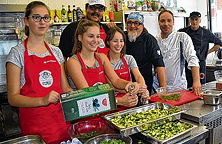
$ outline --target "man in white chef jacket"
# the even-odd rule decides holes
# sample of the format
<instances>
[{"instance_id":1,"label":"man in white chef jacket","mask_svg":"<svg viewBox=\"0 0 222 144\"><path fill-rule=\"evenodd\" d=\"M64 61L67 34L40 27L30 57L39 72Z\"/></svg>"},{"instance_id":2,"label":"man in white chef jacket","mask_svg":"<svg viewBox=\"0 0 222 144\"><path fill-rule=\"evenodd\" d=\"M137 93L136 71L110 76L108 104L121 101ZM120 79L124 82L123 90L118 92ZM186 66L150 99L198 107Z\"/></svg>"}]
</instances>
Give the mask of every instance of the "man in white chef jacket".
<instances>
[{"instance_id":1,"label":"man in white chef jacket","mask_svg":"<svg viewBox=\"0 0 222 144\"><path fill-rule=\"evenodd\" d=\"M161 34L156 37L159 46L162 54L165 65L166 72L167 86L172 86L186 89L187 87L187 82L185 74L185 60L186 60L188 64L188 68L192 70L193 83L192 88L196 95L199 95L201 91L201 86L199 74L199 61L196 55L192 41L190 37L186 33L182 32L173 32L174 21L174 17L172 12L168 10L164 10L159 13L158 19L159 25L161 32Z\"/></svg>"}]
</instances>

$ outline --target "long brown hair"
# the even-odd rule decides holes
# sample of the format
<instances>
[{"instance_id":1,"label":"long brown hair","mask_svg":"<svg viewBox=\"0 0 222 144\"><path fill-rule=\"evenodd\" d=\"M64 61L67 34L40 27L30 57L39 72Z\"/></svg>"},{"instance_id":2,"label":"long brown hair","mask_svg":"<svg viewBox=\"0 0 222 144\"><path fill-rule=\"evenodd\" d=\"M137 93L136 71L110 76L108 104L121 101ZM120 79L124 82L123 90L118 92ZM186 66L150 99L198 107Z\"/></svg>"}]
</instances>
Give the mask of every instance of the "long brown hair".
<instances>
[{"instance_id":1,"label":"long brown hair","mask_svg":"<svg viewBox=\"0 0 222 144\"><path fill-rule=\"evenodd\" d=\"M49 15L50 13L50 11L48 6L44 3L40 1L34 1L30 2L26 7L25 12L25 18L28 19L29 19L30 14L32 13L32 9L36 7L42 6L46 8L48 12ZM27 26L25 26L25 32L26 36L29 36L29 27Z\"/></svg>"},{"instance_id":2,"label":"long brown hair","mask_svg":"<svg viewBox=\"0 0 222 144\"><path fill-rule=\"evenodd\" d=\"M74 38L74 45L72 53L75 54L79 53L79 51L80 53L82 49L82 45L81 41L78 40L78 36L81 35L82 35L87 31L89 27L91 27L95 26L99 28L99 24L95 22L85 19L82 19L79 23L76 30Z\"/></svg>"},{"instance_id":3,"label":"long brown hair","mask_svg":"<svg viewBox=\"0 0 222 144\"><path fill-rule=\"evenodd\" d=\"M109 42L113 39L116 32L118 32L123 36L124 44L124 45L120 53L120 56L121 58L125 55L126 51L126 37L124 33L119 27L115 26L115 27L110 28L107 34L106 41L105 39L106 47L109 48L110 48Z\"/></svg>"}]
</instances>

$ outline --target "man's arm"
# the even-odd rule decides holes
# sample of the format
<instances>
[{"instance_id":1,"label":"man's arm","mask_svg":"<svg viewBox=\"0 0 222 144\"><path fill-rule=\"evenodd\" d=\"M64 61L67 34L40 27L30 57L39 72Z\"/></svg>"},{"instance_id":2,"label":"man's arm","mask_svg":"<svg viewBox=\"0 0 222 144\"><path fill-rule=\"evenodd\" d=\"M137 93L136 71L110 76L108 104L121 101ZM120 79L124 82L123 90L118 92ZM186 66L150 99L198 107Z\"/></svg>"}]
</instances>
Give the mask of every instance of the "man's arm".
<instances>
[{"instance_id":1,"label":"man's arm","mask_svg":"<svg viewBox=\"0 0 222 144\"><path fill-rule=\"evenodd\" d=\"M199 71L199 67L193 66L191 66L192 77L193 79L193 84L192 88L196 95L200 95L202 89L201 88L200 78Z\"/></svg>"},{"instance_id":2,"label":"man's arm","mask_svg":"<svg viewBox=\"0 0 222 144\"><path fill-rule=\"evenodd\" d=\"M217 51L220 47L220 45L215 45L210 49L208 50L208 54L212 52Z\"/></svg>"},{"instance_id":3,"label":"man's arm","mask_svg":"<svg viewBox=\"0 0 222 144\"><path fill-rule=\"evenodd\" d=\"M193 44L191 39L189 35L185 33L181 33L181 41L182 43L183 55L186 60L188 64L188 68L191 69L193 81L193 85L192 88L196 95L200 95L201 89L200 77L199 70L199 61L196 55L196 52L195 52Z\"/></svg>"},{"instance_id":4,"label":"man's arm","mask_svg":"<svg viewBox=\"0 0 222 144\"><path fill-rule=\"evenodd\" d=\"M156 67L156 70L159 84L160 87L166 87L166 76L165 67Z\"/></svg>"}]
</instances>

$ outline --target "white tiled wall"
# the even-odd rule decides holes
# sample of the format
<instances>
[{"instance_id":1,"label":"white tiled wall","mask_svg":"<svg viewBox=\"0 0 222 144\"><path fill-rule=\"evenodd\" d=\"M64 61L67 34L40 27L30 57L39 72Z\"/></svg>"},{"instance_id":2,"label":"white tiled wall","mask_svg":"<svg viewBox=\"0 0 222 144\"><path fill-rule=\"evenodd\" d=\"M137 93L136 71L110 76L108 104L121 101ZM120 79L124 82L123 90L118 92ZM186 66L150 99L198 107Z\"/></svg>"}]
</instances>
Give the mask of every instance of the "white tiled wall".
<instances>
[{"instance_id":1,"label":"white tiled wall","mask_svg":"<svg viewBox=\"0 0 222 144\"><path fill-rule=\"evenodd\" d=\"M66 5L65 6L67 10L68 5L71 5L72 8L72 5L76 5L76 7L81 7L81 9L84 9L85 5L86 2L87 4L88 0L39 0L41 1L48 5L50 9L55 10L53 9L58 9L58 10L62 9L62 5ZM35 1L33 0L0 0L0 4L27 4L32 1Z\"/></svg>"}]
</instances>

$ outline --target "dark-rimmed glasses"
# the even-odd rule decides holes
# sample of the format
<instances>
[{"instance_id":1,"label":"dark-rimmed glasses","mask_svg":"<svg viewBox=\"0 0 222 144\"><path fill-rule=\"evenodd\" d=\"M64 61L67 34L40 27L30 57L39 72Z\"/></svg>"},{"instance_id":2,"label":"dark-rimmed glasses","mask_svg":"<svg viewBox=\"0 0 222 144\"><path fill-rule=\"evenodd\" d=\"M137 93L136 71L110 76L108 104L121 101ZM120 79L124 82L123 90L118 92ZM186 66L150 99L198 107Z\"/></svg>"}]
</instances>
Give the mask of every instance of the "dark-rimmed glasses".
<instances>
[{"instance_id":1,"label":"dark-rimmed glasses","mask_svg":"<svg viewBox=\"0 0 222 144\"><path fill-rule=\"evenodd\" d=\"M100 12L103 11L105 11L105 6L104 6L100 4L94 4L96 5L91 5L87 6L90 8L88 9L94 10L98 9Z\"/></svg>"},{"instance_id":2,"label":"dark-rimmed glasses","mask_svg":"<svg viewBox=\"0 0 222 144\"><path fill-rule=\"evenodd\" d=\"M44 16L36 15L31 15L33 16L28 16L30 17L36 22L41 22L39 21L44 20L44 22L50 22L51 18L49 15Z\"/></svg>"},{"instance_id":3,"label":"dark-rimmed glasses","mask_svg":"<svg viewBox=\"0 0 222 144\"><path fill-rule=\"evenodd\" d=\"M130 26L133 24L134 24L134 26L138 27L138 26L142 24L143 23L141 23L137 21L127 21L127 25Z\"/></svg>"}]
</instances>

